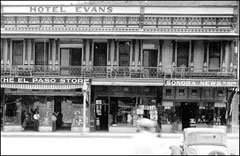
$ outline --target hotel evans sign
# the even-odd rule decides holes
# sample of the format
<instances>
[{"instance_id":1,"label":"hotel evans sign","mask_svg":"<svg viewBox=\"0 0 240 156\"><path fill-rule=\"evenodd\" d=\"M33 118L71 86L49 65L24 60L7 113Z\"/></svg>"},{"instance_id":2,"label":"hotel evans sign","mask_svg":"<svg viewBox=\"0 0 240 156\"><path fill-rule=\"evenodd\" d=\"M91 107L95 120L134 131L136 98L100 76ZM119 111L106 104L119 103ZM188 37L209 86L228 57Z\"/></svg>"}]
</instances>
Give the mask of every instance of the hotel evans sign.
<instances>
[{"instance_id":1,"label":"hotel evans sign","mask_svg":"<svg viewBox=\"0 0 240 156\"><path fill-rule=\"evenodd\" d=\"M232 81L230 80L165 80L165 81L164 85L167 86L186 86L186 87L191 86L195 86L212 87L236 87L238 86L238 82L233 80Z\"/></svg>"},{"instance_id":2,"label":"hotel evans sign","mask_svg":"<svg viewBox=\"0 0 240 156\"><path fill-rule=\"evenodd\" d=\"M41 14L45 13L49 14L53 13L66 14L64 13L83 14L89 13L92 14L98 14L118 13L126 14L131 13L140 13L140 7L122 7L102 6L90 6L70 5L58 5L54 6L50 5L43 5L39 6L33 5L29 5L31 6L3 6L3 12L6 13L28 13L26 14L37 13Z\"/></svg>"}]
</instances>

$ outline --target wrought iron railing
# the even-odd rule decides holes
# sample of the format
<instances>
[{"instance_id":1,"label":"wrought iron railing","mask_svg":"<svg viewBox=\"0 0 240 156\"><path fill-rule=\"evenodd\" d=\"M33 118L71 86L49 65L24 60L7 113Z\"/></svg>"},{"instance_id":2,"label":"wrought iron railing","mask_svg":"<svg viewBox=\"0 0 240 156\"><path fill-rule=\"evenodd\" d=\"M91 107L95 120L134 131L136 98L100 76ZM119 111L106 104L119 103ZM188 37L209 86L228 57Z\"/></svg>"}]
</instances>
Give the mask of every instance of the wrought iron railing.
<instances>
[{"instance_id":1,"label":"wrought iron railing","mask_svg":"<svg viewBox=\"0 0 240 156\"><path fill-rule=\"evenodd\" d=\"M114 67L108 66L54 66L32 65L20 65L16 66L1 66L1 76L27 76L54 77L62 76L66 77L70 76L98 78L180 78L184 79L205 78L212 79L216 78L227 79L232 79L236 78L237 70L232 68L224 69L203 68L183 67L176 67L172 68L164 67L142 67L120 66L112 66Z\"/></svg>"}]
</instances>

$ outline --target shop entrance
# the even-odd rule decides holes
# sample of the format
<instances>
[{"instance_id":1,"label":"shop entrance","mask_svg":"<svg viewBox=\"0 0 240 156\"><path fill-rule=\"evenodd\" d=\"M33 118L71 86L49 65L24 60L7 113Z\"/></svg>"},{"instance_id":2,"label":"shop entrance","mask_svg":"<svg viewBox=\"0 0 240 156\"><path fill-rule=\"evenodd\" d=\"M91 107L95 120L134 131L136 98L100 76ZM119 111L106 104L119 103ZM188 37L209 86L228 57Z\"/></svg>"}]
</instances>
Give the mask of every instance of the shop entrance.
<instances>
[{"instance_id":1,"label":"shop entrance","mask_svg":"<svg viewBox=\"0 0 240 156\"><path fill-rule=\"evenodd\" d=\"M197 110L198 106L197 108L197 103L195 102L181 102L181 106L180 110L181 108L182 124L182 129L190 127L194 125L194 121L196 124L196 116Z\"/></svg>"},{"instance_id":2,"label":"shop entrance","mask_svg":"<svg viewBox=\"0 0 240 156\"><path fill-rule=\"evenodd\" d=\"M96 105L95 109L96 115L96 130L99 130L108 131L108 120L109 110L108 97L100 97L96 99Z\"/></svg>"}]
</instances>

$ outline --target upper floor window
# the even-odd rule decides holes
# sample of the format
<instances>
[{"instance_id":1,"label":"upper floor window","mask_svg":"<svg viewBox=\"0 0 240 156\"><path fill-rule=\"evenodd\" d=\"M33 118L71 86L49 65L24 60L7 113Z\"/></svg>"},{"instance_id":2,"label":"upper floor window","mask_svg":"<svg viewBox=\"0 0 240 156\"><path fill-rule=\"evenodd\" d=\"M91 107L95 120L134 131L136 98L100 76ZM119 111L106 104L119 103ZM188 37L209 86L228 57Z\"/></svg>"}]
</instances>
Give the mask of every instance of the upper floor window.
<instances>
[{"instance_id":1,"label":"upper floor window","mask_svg":"<svg viewBox=\"0 0 240 156\"><path fill-rule=\"evenodd\" d=\"M48 48L49 50L48 46L49 46L48 42L36 42L35 47L35 64L38 65L47 65L48 63Z\"/></svg>"},{"instance_id":2,"label":"upper floor window","mask_svg":"<svg viewBox=\"0 0 240 156\"><path fill-rule=\"evenodd\" d=\"M188 67L189 55L189 42L177 42L177 65L178 67L183 66Z\"/></svg>"},{"instance_id":3,"label":"upper floor window","mask_svg":"<svg viewBox=\"0 0 240 156\"><path fill-rule=\"evenodd\" d=\"M131 43L128 41L120 41L119 44L119 66L129 66L130 64L130 51Z\"/></svg>"},{"instance_id":4,"label":"upper floor window","mask_svg":"<svg viewBox=\"0 0 240 156\"><path fill-rule=\"evenodd\" d=\"M23 65L23 41L21 40L17 41L13 41L12 46L13 46L12 53L12 57L13 55L12 60L12 65Z\"/></svg>"},{"instance_id":5,"label":"upper floor window","mask_svg":"<svg viewBox=\"0 0 240 156\"><path fill-rule=\"evenodd\" d=\"M221 50L221 43L219 42L210 42L209 45L209 67L210 69L208 70L219 70L220 66Z\"/></svg>"}]
</instances>

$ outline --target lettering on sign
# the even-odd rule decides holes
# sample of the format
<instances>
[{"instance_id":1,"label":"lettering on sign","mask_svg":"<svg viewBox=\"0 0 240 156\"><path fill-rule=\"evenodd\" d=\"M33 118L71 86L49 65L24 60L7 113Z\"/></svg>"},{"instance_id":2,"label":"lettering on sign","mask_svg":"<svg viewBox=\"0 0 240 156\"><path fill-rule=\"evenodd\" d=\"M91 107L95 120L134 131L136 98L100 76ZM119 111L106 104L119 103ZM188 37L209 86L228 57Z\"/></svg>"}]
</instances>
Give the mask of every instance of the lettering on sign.
<instances>
[{"instance_id":1,"label":"lettering on sign","mask_svg":"<svg viewBox=\"0 0 240 156\"><path fill-rule=\"evenodd\" d=\"M72 11L73 11L77 13L110 13L114 10L113 9L112 7L94 6L75 6L70 8L72 8L71 12ZM69 7L59 6L30 6L29 8L31 13L61 13L68 12Z\"/></svg>"},{"instance_id":2,"label":"lettering on sign","mask_svg":"<svg viewBox=\"0 0 240 156\"><path fill-rule=\"evenodd\" d=\"M231 86L235 87L239 85L238 84L237 81L233 81L227 80L229 81L217 80L166 80L165 83L166 86Z\"/></svg>"},{"instance_id":3,"label":"lettering on sign","mask_svg":"<svg viewBox=\"0 0 240 156\"><path fill-rule=\"evenodd\" d=\"M1 83L28 83L45 84L83 84L84 80L80 78L36 78L38 77L34 78L20 77L1 77Z\"/></svg>"}]
</instances>

